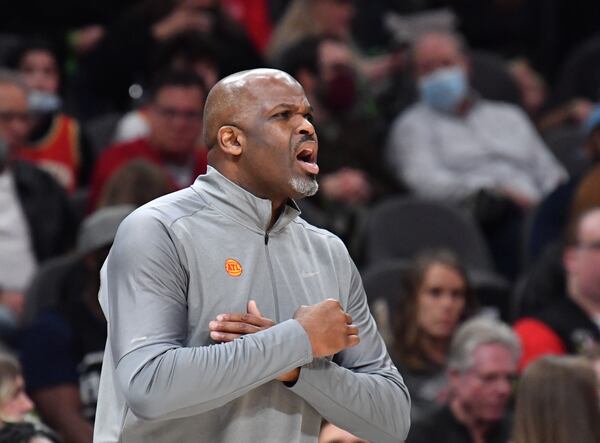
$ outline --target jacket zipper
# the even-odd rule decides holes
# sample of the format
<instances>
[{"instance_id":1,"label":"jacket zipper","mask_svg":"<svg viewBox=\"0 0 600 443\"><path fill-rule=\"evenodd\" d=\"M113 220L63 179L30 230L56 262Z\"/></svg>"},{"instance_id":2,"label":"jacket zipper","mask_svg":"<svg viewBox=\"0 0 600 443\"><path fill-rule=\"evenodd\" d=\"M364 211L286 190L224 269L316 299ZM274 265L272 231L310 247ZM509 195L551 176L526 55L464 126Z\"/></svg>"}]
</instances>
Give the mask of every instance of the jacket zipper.
<instances>
[{"instance_id":1,"label":"jacket zipper","mask_svg":"<svg viewBox=\"0 0 600 443\"><path fill-rule=\"evenodd\" d=\"M274 278L274 274L268 246L269 239L269 235L268 230L265 234L264 239L266 258L272 286L276 321L276 324L280 322L279 304L276 286Z\"/></svg>"}]
</instances>

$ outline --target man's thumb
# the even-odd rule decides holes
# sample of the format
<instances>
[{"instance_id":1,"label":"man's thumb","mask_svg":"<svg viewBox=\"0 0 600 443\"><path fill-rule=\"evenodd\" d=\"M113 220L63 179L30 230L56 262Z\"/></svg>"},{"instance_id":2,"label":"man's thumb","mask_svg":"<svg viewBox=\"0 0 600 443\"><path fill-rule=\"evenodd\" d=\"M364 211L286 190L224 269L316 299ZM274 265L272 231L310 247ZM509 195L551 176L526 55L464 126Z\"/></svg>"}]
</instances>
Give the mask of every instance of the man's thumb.
<instances>
[{"instance_id":1,"label":"man's thumb","mask_svg":"<svg viewBox=\"0 0 600 443\"><path fill-rule=\"evenodd\" d=\"M250 300L248 303L247 307L247 311L250 315L251 314L262 317L262 314L258 308L256 303L255 300Z\"/></svg>"}]
</instances>

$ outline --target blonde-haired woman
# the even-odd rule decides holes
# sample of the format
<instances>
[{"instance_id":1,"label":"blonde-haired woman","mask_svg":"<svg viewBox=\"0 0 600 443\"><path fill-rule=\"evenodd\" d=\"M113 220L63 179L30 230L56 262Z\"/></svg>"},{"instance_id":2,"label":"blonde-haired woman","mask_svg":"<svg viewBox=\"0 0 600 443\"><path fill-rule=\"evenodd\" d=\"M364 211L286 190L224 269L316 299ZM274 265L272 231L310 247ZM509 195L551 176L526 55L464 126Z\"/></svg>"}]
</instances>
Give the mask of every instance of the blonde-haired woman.
<instances>
[{"instance_id":1,"label":"blonde-haired woman","mask_svg":"<svg viewBox=\"0 0 600 443\"><path fill-rule=\"evenodd\" d=\"M416 420L430 413L442 403L447 391L446 364L451 341L456 330L464 320L474 314L477 304L475 295L470 287L466 271L459 259L453 252L446 250L423 251L414 260L405 282L405 290L396 313L394 336L394 342L391 352L392 359L400 371L411 394L411 418Z\"/></svg>"},{"instance_id":2,"label":"blonde-haired woman","mask_svg":"<svg viewBox=\"0 0 600 443\"><path fill-rule=\"evenodd\" d=\"M528 366L519 383L516 399L515 425L512 443L600 443L600 409L597 392L597 378L589 362L580 357L548 356L539 359Z\"/></svg>"},{"instance_id":3,"label":"blonde-haired woman","mask_svg":"<svg viewBox=\"0 0 600 443\"><path fill-rule=\"evenodd\" d=\"M1 352L0 355L0 426L8 422L18 422L23 421L25 417L33 408L33 403L26 393L24 387L24 380L22 374L20 365L16 358L9 354Z\"/></svg>"}]
</instances>

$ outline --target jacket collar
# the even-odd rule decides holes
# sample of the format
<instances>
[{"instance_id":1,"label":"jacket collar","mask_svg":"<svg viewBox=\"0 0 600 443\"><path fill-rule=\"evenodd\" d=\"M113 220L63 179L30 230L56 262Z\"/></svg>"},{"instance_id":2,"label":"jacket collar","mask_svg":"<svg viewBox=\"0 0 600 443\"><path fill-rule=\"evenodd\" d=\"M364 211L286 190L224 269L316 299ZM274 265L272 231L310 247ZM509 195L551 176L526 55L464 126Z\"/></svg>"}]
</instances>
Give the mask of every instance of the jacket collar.
<instances>
[{"instance_id":1,"label":"jacket collar","mask_svg":"<svg viewBox=\"0 0 600 443\"><path fill-rule=\"evenodd\" d=\"M272 204L270 200L259 198L228 179L214 168L208 165L206 174L198 177L191 187L212 207L234 221L254 231L262 234L266 233L271 219ZM293 220L300 215L301 211L293 200L289 199L281 215L269 232L276 232L281 230Z\"/></svg>"}]
</instances>

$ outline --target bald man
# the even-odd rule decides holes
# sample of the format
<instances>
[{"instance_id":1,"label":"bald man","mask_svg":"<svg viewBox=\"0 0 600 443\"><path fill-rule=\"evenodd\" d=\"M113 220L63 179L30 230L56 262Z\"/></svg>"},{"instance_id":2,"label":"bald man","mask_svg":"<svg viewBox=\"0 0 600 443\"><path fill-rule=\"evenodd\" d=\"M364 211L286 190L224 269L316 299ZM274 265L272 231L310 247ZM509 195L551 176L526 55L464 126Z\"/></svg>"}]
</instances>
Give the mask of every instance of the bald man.
<instances>
[{"instance_id":1,"label":"bald man","mask_svg":"<svg viewBox=\"0 0 600 443\"><path fill-rule=\"evenodd\" d=\"M337 237L302 220L294 200L316 193L318 140L311 122L311 108L300 85L285 72L263 69L238 73L221 80L210 92L205 107L204 132L209 152L209 170L187 189L162 197L137 210L122 223L101 275L100 303L108 320L108 339L101 381L95 432L95 442L317 442L322 417L364 439L376 442L400 442L408 433L410 398L401 377L391 362L368 309L360 277L342 242Z\"/></svg>"}]
</instances>

